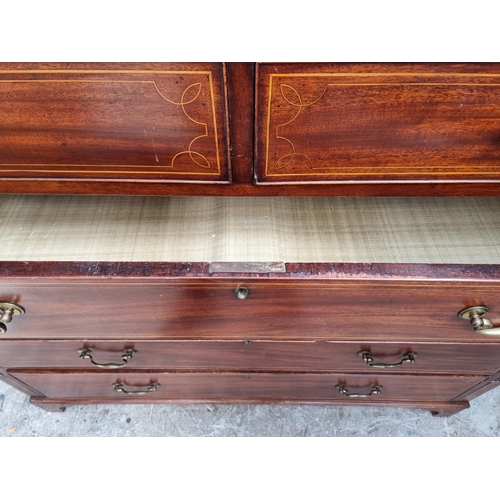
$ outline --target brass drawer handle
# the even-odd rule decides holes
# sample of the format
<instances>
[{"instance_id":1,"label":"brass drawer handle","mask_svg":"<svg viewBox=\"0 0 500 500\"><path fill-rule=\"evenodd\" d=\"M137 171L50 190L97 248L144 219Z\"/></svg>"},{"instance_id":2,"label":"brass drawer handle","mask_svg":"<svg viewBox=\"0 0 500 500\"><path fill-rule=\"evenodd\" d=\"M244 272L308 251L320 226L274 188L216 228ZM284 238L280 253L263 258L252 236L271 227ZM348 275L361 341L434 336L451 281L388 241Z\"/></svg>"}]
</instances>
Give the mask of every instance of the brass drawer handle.
<instances>
[{"instance_id":1,"label":"brass drawer handle","mask_svg":"<svg viewBox=\"0 0 500 500\"><path fill-rule=\"evenodd\" d=\"M144 390L134 391L128 391L123 388L123 384L119 383L116 383L112 384L114 387L114 391L117 392L121 392L128 395L135 395L133 396L146 395L155 392L160 384L156 382L152 383L151 383L148 389L143 391Z\"/></svg>"},{"instance_id":2,"label":"brass drawer handle","mask_svg":"<svg viewBox=\"0 0 500 500\"><path fill-rule=\"evenodd\" d=\"M10 323L14 315L20 315L25 314L25 310L23 307L13 303L5 302L0 302L0 333L7 333L7 328L6 323Z\"/></svg>"},{"instance_id":3,"label":"brass drawer handle","mask_svg":"<svg viewBox=\"0 0 500 500\"><path fill-rule=\"evenodd\" d=\"M400 366L406 363L415 363L415 357L419 354L415 352L408 352L404 354L400 362L392 364L378 363L373 363L374 360L370 351L366 350L362 350L357 353L369 366L376 368L392 368Z\"/></svg>"},{"instance_id":4,"label":"brass drawer handle","mask_svg":"<svg viewBox=\"0 0 500 500\"><path fill-rule=\"evenodd\" d=\"M354 393L349 393L345 385L341 384L334 386L339 389L339 392L350 398L364 398L369 397L376 394L381 394L381 392L382 386L378 385L374 385L369 393L364 394Z\"/></svg>"},{"instance_id":5,"label":"brass drawer handle","mask_svg":"<svg viewBox=\"0 0 500 500\"><path fill-rule=\"evenodd\" d=\"M81 355L79 357L82 359L90 359L91 364L99 368L110 369L116 369L121 368L127 365L128 360L132 358L133 354L139 353L134 349L125 349L121 358L124 363L110 363L104 364L96 363L93 359L91 353L93 352L89 349L85 348L81 348L76 351Z\"/></svg>"},{"instance_id":6,"label":"brass drawer handle","mask_svg":"<svg viewBox=\"0 0 500 500\"><path fill-rule=\"evenodd\" d=\"M472 306L464 309L458 313L459 317L466 320L469 320L475 331L482 334L489 335L500 335L500 327L494 327L491 320L483 317L489 312L489 308L481 305L482 306Z\"/></svg>"}]
</instances>

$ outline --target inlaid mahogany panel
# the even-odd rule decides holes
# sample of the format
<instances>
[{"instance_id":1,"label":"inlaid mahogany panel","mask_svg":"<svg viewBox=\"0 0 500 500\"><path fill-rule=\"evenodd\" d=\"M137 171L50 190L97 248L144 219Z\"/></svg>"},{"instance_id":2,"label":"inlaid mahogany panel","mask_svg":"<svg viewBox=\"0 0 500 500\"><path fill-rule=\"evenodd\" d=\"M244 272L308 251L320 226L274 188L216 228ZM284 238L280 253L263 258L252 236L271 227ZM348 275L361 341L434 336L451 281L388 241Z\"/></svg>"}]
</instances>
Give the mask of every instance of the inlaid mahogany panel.
<instances>
[{"instance_id":1,"label":"inlaid mahogany panel","mask_svg":"<svg viewBox=\"0 0 500 500\"><path fill-rule=\"evenodd\" d=\"M124 180L170 182L195 181L199 182L230 181L227 140L224 68L221 63L187 64L116 64L0 64L0 178L41 179Z\"/></svg>"},{"instance_id":2,"label":"inlaid mahogany panel","mask_svg":"<svg viewBox=\"0 0 500 500\"><path fill-rule=\"evenodd\" d=\"M338 64L312 64L259 64L257 121L258 125L258 181L276 183L299 182L446 182L496 180L500 179L500 69L498 65Z\"/></svg>"}]
</instances>

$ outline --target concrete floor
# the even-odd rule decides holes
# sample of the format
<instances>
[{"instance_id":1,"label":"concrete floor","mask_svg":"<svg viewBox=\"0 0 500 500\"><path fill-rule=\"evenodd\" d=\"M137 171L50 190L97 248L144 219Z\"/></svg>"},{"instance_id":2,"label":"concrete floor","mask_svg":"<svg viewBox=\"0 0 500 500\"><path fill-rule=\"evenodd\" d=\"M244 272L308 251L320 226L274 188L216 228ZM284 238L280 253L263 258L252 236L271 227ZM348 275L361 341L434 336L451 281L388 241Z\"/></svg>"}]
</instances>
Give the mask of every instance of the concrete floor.
<instances>
[{"instance_id":1,"label":"concrete floor","mask_svg":"<svg viewBox=\"0 0 500 500\"><path fill-rule=\"evenodd\" d=\"M101 405L68 407L65 413L50 413L29 404L28 397L0 381L0 437L73 436L119 437L136 436L144 437L155 436L312 436L399 436L403 437L420 436L440 437L445 436L500 436L500 386L471 402L471 408L448 418L433 417L428 411L392 408L365 408L353 407L242 405Z\"/></svg>"}]
</instances>

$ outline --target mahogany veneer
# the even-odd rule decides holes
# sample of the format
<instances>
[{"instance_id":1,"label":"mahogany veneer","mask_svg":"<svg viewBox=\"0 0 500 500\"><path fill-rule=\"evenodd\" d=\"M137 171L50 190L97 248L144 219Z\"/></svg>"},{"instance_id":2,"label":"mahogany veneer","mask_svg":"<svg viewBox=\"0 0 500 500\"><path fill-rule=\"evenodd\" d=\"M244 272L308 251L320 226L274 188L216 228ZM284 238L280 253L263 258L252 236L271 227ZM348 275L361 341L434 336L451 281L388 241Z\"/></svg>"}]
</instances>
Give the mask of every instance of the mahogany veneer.
<instances>
[{"instance_id":1,"label":"mahogany veneer","mask_svg":"<svg viewBox=\"0 0 500 500\"><path fill-rule=\"evenodd\" d=\"M147 64L108 65L7 65L0 66L0 120L2 127L0 158L0 176L20 182L51 179L77 181L81 179L123 181L139 181L231 182L228 158L227 117L224 65L220 63L186 64Z\"/></svg>"},{"instance_id":2,"label":"mahogany veneer","mask_svg":"<svg viewBox=\"0 0 500 500\"><path fill-rule=\"evenodd\" d=\"M18 304L23 315L3 314L0 339L0 376L45 409L58 410L73 404L116 403L229 403L348 404L424 408L445 416L468 407L469 400L491 389L500 378L500 334L477 330L457 313L469 306L488 306L492 327L500 326L500 205L463 197L445 205L437 199L415 198L411 206L398 199L366 205L316 203L259 205L248 198L220 206L206 217L202 205L150 203L138 197L126 207L111 196L79 198L77 205L68 197L12 197L6 194L0 224L0 302ZM343 64L159 63L11 64L0 64L0 191L4 193L231 196L417 196L498 195L500 186L500 64ZM333 246L326 260L314 259L312 249ZM284 245L301 257L279 258ZM192 244L201 255L199 259L183 256Z\"/></svg>"},{"instance_id":3,"label":"mahogany veneer","mask_svg":"<svg viewBox=\"0 0 500 500\"><path fill-rule=\"evenodd\" d=\"M223 372L221 371L268 372L292 371L297 372L328 372L334 371L351 372L367 371L378 372L377 368L368 368L358 352L370 351L375 363L398 364L409 351L415 353L415 362L383 369L384 373L440 373L455 374L458 365L464 373L482 375L500 371L500 344L491 342L462 343L409 341L405 343L390 341L371 341L351 342L331 340L169 340L154 341L146 340L123 340L117 341L80 339L82 340L35 340L17 341L1 340L0 365L16 368L18 372L26 367L42 366L60 369L82 369L96 371L100 368L80 356L81 349L88 349L94 362L100 364L123 364L122 356L125 350L132 349L136 351L126 364L129 370L164 369L166 365L171 370Z\"/></svg>"},{"instance_id":4,"label":"mahogany veneer","mask_svg":"<svg viewBox=\"0 0 500 500\"><path fill-rule=\"evenodd\" d=\"M236 274L231 278L219 278L215 274L203 280L188 278L157 279L143 278L109 280L92 277L73 282L62 276L58 279L25 281L5 279L0 283L0 294L3 301L20 303L29 313L14 319L2 339L99 339L105 334L108 339L135 339L204 340L215 339L268 340L277 339L300 340L307 339L342 340L450 341L483 342L484 337L473 332L469 324L457 316L459 311L471 305L489 304L492 310L488 316L495 324L500 323L500 309L494 305L500 303L500 283L424 281L401 278L356 280L337 277L298 280L291 274L257 278ZM249 289L249 299L239 301L235 291L239 286Z\"/></svg>"},{"instance_id":5,"label":"mahogany veneer","mask_svg":"<svg viewBox=\"0 0 500 500\"><path fill-rule=\"evenodd\" d=\"M402 196L498 195L500 184L499 107L500 99L500 64L392 64L144 63L0 63L0 192L14 193L247 196Z\"/></svg>"},{"instance_id":6,"label":"mahogany veneer","mask_svg":"<svg viewBox=\"0 0 500 500\"><path fill-rule=\"evenodd\" d=\"M412 407L418 402L440 414L461 410L472 397L483 392L500 372L500 337L481 335L456 314L464 307L482 303L493 306L489 318L498 323L499 283L498 266L465 266L469 272L460 278L453 275L461 266L434 265L434 270L445 279L412 277L420 266L406 266L407 276L381 276L384 266L369 266L374 275L324 274L324 264L293 264L283 273L212 273L203 278L190 273L205 274L210 268L194 264L186 276L186 264L169 264L168 277L130 276L130 271L140 271L142 263L123 264L124 274L121 278L102 271L111 266L78 265L76 274L56 263L13 264L10 278L4 277L0 287L2 300L21 303L27 313L14 319L0 341L0 361L6 381L27 392L46 409L56 409L69 404L123 401L124 394L114 394L112 383L139 384L138 379L162 383L161 390L132 396L126 401L176 402L211 401L292 402L346 404L393 404ZM355 399L338 392L338 384L345 384L356 392L370 392L373 385L386 387L383 393ZM249 290L247 298L238 299L237 287ZM43 269L52 267L52 277L43 277ZM361 355L363 350L369 353L371 367ZM81 355L83 348L89 350L93 360ZM414 362L401 361L411 353ZM130 357L123 359L126 350L134 350Z\"/></svg>"},{"instance_id":7,"label":"mahogany veneer","mask_svg":"<svg viewBox=\"0 0 500 500\"><path fill-rule=\"evenodd\" d=\"M496 65L440 65L394 64L377 65L307 64L261 64L259 68L258 132L259 156L257 182L289 183L294 182L382 182L386 184L404 181L445 182L489 180L498 182L500 170L499 126L500 114L500 67Z\"/></svg>"},{"instance_id":8,"label":"mahogany veneer","mask_svg":"<svg viewBox=\"0 0 500 500\"><path fill-rule=\"evenodd\" d=\"M345 384L351 394L363 394L369 392L374 385L381 385L381 393L374 397L381 401L433 401L437 406L440 401L448 402L481 381L481 377L452 377L438 376L420 377L397 375L388 376L380 375L340 375L336 374L256 373L154 373L131 373L124 375L107 373L71 374L15 373L16 378L51 398L75 397L112 398L125 398L133 394L115 393L113 384L121 383L127 392L146 391L153 382L158 384L157 390L144 395L143 402L147 402L150 395L153 401L155 396L172 400L221 400L228 399L274 401L341 401L352 399L338 391L336 385Z\"/></svg>"}]
</instances>

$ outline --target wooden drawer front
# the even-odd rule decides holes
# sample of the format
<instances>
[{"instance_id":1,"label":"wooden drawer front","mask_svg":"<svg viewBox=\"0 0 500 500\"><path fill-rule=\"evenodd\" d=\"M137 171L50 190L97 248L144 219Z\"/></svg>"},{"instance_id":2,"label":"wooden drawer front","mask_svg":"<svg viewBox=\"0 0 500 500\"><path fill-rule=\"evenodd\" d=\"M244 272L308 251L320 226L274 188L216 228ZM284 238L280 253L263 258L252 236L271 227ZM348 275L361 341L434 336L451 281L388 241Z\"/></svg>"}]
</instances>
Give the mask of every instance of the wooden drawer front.
<instances>
[{"instance_id":1,"label":"wooden drawer front","mask_svg":"<svg viewBox=\"0 0 500 500\"><path fill-rule=\"evenodd\" d=\"M247 300L238 300L235 290L242 282L218 282L209 279L195 283L186 280L178 283L136 279L119 282L103 279L98 282L37 281L30 283L0 283L0 301L15 302L26 308L26 314L14 317L3 339L52 338L107 339L192 339L311 340L315 339L363 341L428 341L447 340L471 342L500 341L500 337L489 337L475 332L470 324L456 315L464 307L481 304L490 307L489 319L500 326L500 288L492 284L480 286L469 283L380 283L340 281L282 281L264 280L243 282L250 289Z\"/></svg>"},{"instance_id":2,"label":"wooden drawer front","mask_svg":"<svg viewBox=\"0 0 500 500\"><path fill-rule=\"evenodd\" d=\"M0 178L39 179L64 179L186 181L208 182L229 180L223 75L223 66L219 63L194 64L113 65L64 65L57 69L47 69L47 65L0 65L0 122L3 126L0 141Z\"/></svg>"},{"instance_id":3,"label":"wooden drawer front","mask_svg":"<svg viewBox=\"0 0 500 500\"><path fill-rule=\"evenodd\" d=\"M114 341L18 341L0 340L0 366L8 369L25 368L77 368L98 370L105 367L96 365L110 365L109 370L146 369L180 370L188 369L222 371L231 370L285 371L289 372L310 371L321 371L445 373L477 374L488 375L500 370L500 344L431 344L361 343L318 341L261 341L257 340L211 341ZM391 367L369 366L359 353L367 350L373 364L398 365ZM415 362L401 361L413 357ZM80 354L88 356L81 359Z\"/></svg>"},{"instance_id":4,"label":"wooden drawer front","mask_svg":"<svg viewBox=\"0 0 500 500\"><path fill-rule=\"evenodd\" d=\"M370 65L300 64L261 64L259 68L258 131L258 182L336 182L461 181L496 180L500 179L500 147L497 140L500 123L500 67L496 65L418 65L398 64Z\"/></svg>"},{"instance_id":5,"label":"wooden drawer front","mask_svg":"<svg viewBox=\"0 0 500 500\"><path fill-rule=\"evenodd\" d=\"M294 400L299 401L328 400L355 401L360 399L348 397L340 393L336 385L343 384L350 393L366 394L370 392L375 385L382 386L381 393L364 398L367 402L375 400L447 401L470 389L481 381L481 377L388 375L383 376L327 374L211 373L158 373L126 374L101 373L73 374L56 374L12 373L13 376L48 397L107 397L122 398L134 395L114 392L114 383L120 383L126 391L146 391L155 383L160 384L156 391L142 395L145 402L153 400L157 397L184 400L218 400L222 403L224 399L243 400Z\"/></svg>"}]
</instances>

